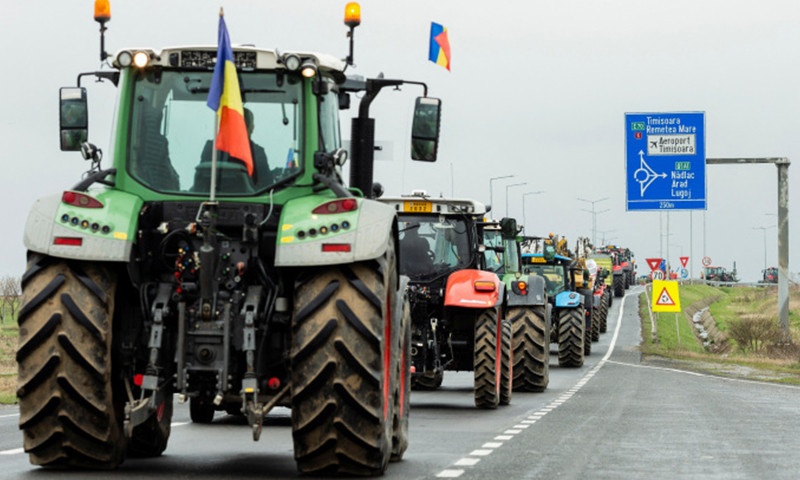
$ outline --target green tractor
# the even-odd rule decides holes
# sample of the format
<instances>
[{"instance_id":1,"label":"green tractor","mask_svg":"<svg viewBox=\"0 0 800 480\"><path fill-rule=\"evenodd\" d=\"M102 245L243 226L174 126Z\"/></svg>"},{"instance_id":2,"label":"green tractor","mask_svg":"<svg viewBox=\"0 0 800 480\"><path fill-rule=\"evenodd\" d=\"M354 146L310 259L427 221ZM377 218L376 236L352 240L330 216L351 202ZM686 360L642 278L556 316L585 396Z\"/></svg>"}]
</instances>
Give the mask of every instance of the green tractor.
<instances>
[{"instance_id":1,"label":"green tractor","mask_svg":"<svg viewBox=\"0 0 800 480\"><path fill-rule=\"evenodd\" d=\"M408 444L410 321L405 293L407 278L399 274L397 215L393 208L372 199L379 188L373 184L374 121L368 108L382 88L417 82L379 78L350 82L344 72L353 59L352 33L360 18L347 15L351 52L345 61L329 55L262 49L251 46L231 48L243 108L252 112L251 147L256 173L237 159L213 151L210 163L203 154L216 135L216 115L206 105L215 72L217 46L153 49L124 49L112 57L100 50L114 68L78 75L78 87L61 88L61 149L81 151L92 167L82 180L66 191L37 200L29 215L23 239L28 253L19 318L18 393L24 448L33 464L53 467L111 469L130 456L158 456L167 448L175 394L179 402L188 401L193 422L211 423L217 410L246 417L254 440L259 440L264 416L275 406L290 407L295 459L300 472L375 475L383 474L390 460L400 460ZM88 142L87 92L79 83L85 77L112 83L118 90L107 168L101 168L102 151ZM441 102L429 97L417 98L412 129L412 158L435 161ZM348 107L353 93L361 97L358 116L352 119L352 160L349 187L340 176L346 157L339 131L339 110ZM96 16L104 36L109 4L100 0ZM347 13L358 13L357 4L348 4Z\"/></svg>"},{"instance_id":2,"label":"green tractor","mask_svg":"<svg viewBox=\"0 0 800 480\"><path fill-rule=\"evenodd\" d=\"M549 382L549 349L551 333L550 326L551 307L547 300L544 277L522 273L521 242L515 218L504 218L499 221L484 222L482 230L483 234L485 268L498 274L505 285L505 317L511 323L513 352L513 391L543 392L547 387Z\"/></svg>"}]
</instances>

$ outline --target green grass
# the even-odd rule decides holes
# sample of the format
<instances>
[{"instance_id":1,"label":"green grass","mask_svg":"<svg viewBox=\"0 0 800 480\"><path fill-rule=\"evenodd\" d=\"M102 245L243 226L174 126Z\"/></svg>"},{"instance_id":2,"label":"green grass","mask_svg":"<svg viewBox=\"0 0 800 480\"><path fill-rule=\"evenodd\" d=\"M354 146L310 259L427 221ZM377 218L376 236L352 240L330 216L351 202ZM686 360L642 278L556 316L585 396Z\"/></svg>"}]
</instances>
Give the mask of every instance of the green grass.
<instances>
[{"instance_id":1,"label":"green grass","mask_svg":"<svg viewBox=\"0 0 800 480\"><path fill-rule=\"evenodd\" d=\"M724 287L720 288L700 284L694 285L680 285L680 299L683 312L678 315L678 327L676 328L675 313L654 313L658 331L657 339L652 339L649 307L644 293L640 297L640 314L642 321L642 340L641 349L644 354L656 355L668 358L697 362L708 362L724 366L740 366L774 372L773 381L800 384L800 354L794 353L782 357L747 354L738 349L733 341L728 339L734 347L722 355L707 352L700 341L695 338L689 314L712 299L709 309L719 329L724 332L731 321L749 317L768 317L778 323L777 288ZM796 345L800 338L800 287L795 286L790 289L790 329Z\"/></svg>"}]
</instances>

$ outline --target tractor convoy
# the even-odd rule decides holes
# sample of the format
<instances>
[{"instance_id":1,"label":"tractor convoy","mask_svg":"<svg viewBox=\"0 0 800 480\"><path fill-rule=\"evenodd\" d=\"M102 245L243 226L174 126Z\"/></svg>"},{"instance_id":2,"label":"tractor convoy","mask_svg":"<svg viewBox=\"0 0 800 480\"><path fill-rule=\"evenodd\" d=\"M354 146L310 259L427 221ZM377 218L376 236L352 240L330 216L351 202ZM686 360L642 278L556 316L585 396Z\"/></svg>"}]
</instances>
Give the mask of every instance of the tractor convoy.
<instances>
[{"instance_id":1,"label":"tractor convoy","mask_svg":"<svg viewBox=\"0 0 800 480\"><path fill-rule=\"evenodd\" d=\"M326 54L231 45L221 11L219 45L104 51L110 8L107 0L95 1L95 18L100 24L100 57L109 68L80 74L76 85L60 89L60 146L63 151L80 151L91 167L72 187L34 202L23 235L28 254L19 316L18 395L24 448L32 464L62 468L114 469L128 457L157 457L168 447L174 402L188 402L191 421L209 425L219 411L244 418L254 441L260 440L265 417L275 406L290 408L294 458L300 473L379 476L407 450L410 391L439 389L446 371L474 372L474 406L486 410L509 404L515 392L542 392L548 388L551 343L556 343L559 367L579 368L606 327L612 296L622 296L635 277L632 251L612 245L596 249L582 237L571 251L561 235L525 236L514 218L489 219L490 206L467 198L434 198L422 191L388 198L373 177L375 121L368 110L380 92L406 85L424 88L410 119L409 151L413 160L436 161L442 102L427 95L427 85L418 81L347 76L353 61L353 34L360 21L360 6L348 2L344 15L351 47L345 60ZM118 93L110 144L104 150L89 141L88 91L81 80L113 85ZM351 123L350 156L341 137L339 112L350 108L352 99L361 99ZM342 178L342 166L350 158L349 183ZM247 129L240 144L226 136Z\"/></svg>"}]
</instances>

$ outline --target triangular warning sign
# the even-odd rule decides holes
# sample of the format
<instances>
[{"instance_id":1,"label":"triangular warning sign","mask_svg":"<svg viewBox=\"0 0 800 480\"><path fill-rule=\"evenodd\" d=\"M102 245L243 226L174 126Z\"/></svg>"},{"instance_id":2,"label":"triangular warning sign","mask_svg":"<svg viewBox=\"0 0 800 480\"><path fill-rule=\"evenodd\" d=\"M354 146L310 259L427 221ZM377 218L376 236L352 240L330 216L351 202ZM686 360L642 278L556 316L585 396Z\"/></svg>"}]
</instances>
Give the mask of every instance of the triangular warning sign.
<instances>
[{"instance_id":1,"label":"triangular warning sign","mask_svg":"<svg viewBox=\"0 0 800 480\"><path fill-rule=\"evenodd\" d=\"M652 283L652 302L651 306L653 312L681 312L679 290L679 285L677 281L656 280L654 279Z\"/></svg>"},{"instance_id":2,"label":"triangular warning sign","mask_svg":"<svg viewBox=\"0 0 800 480\"><path fill-rule=\"evenodd\" d=\"M664 287L661 293L656 301L656 305L663 306L673 306L676 304L670 295L666 287Z\"/></svg>"},{"instance_id":3,"label":"triangular warning sign","mask_svg":"<svg viewBox=\"0 0 800 480\"><path fill-rule=\"evenodd\" d=\"M651 270L652 271L658 270L662 259L660 258L646 258L647 263Z\"/></svg>"},{"instance_id":4,"label":"triangular warning sign","mask_svg":"<svg viewBox=\"0 0 800 480\"><path fill-rule=\"evenodd\" d=\"M681 263L683 267L686 267L689 257L687 256L682 256L680 257L679 258Z\"/></svg>"}]
</instances>

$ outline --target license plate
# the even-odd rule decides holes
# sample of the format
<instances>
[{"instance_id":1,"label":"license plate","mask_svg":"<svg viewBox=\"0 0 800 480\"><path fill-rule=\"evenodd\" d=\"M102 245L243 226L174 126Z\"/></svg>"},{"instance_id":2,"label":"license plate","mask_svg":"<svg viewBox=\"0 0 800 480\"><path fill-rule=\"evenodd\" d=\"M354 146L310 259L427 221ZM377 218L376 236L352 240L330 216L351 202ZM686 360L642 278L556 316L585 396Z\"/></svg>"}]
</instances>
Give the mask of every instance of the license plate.
<instances>
[{"instance_id":1,"label":"license plate","mask_svg":"<svg viewBox=\"0 0 800 480\"><path fill-rule=\"evenodd\" d=\"M432 212L432 203L427 201L404 201L404 212L427 213Z\"/></svg>"}]
</instances>

